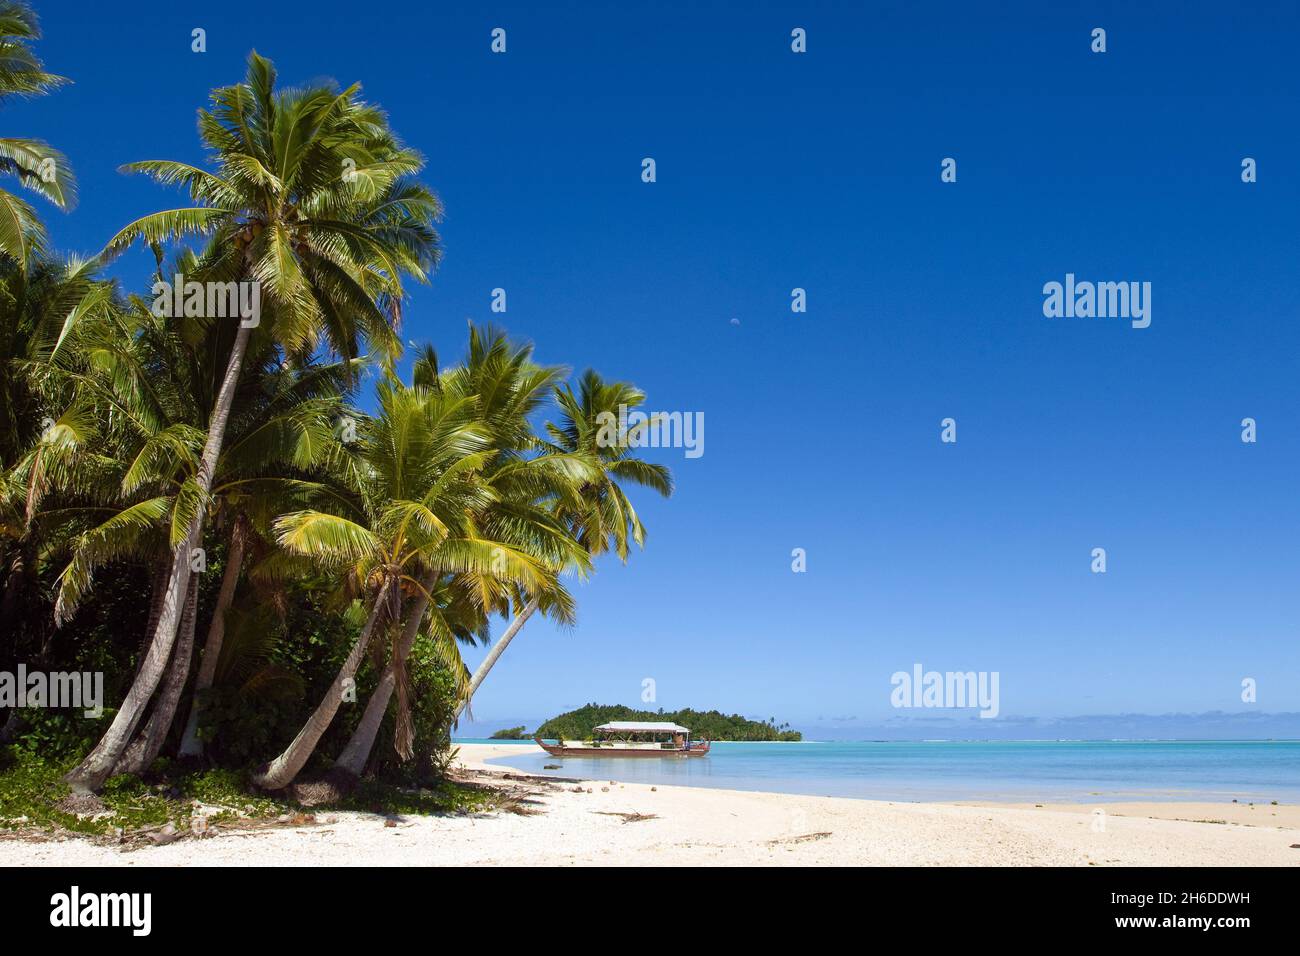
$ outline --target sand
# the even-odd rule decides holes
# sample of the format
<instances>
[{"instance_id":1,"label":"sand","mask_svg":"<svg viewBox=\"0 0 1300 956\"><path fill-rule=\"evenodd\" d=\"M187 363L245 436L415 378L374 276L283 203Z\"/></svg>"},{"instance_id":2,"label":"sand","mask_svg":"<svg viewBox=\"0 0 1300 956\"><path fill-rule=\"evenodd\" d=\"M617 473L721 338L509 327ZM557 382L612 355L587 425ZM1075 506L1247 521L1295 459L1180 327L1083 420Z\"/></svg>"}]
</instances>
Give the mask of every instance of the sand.
<instances>
[{"instance_id":1,"label":"sand","mask_svg":"<svg viewBox=\"0 0 1300 956\"><path fill-rule=\"evenodd\" d=\"M0 865L143 866L226 865L818 865L1010 865L1119 866L1300 865L1300 806L1121 803L1102 805L1104 818L1094 813L1098 805L971 805L904 803L594 781L577 784L511 780L507 771L483 761L530 752L519 745L460 745L464 776L517 788L531 815L502 812L479 816L401 818L394 827L375 814L339 813L333 823L240 833L128 851L75 839L51 841L0 839Z\"/></svg>"}]
</instances>

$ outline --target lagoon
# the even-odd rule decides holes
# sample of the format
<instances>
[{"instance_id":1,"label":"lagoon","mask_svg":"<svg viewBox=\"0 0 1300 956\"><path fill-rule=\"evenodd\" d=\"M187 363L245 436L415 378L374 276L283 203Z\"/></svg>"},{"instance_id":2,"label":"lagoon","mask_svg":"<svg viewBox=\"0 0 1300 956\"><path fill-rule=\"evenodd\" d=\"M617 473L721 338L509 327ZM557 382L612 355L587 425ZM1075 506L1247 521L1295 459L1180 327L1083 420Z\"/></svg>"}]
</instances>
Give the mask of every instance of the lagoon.
<instances>
[{"instance_id":1,"label":"lagoon","mask_svg":"<svg viewBox=\"0 0 1300 956\"><path fill-rule=\"evenodd\" d=\"M529 752L488 762L537 774L624 782L906 801L1091 802L1117 801L1300 802L1300 741L1120 741L715 743L709 757L697 759L628 760L551 757L532 748L531 741L489 741L494 744L517 743L530 747Z\"/></svg>"}]
</instances>

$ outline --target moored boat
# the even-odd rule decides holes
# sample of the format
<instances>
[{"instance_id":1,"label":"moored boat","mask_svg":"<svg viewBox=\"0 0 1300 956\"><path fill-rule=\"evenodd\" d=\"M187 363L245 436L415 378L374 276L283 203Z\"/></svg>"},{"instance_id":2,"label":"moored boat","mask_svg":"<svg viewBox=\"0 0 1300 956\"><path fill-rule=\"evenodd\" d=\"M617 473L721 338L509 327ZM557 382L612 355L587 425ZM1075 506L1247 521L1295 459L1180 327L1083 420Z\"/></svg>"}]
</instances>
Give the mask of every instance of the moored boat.
<instances>
[{"instance_id":1,"label":"moored boat","mask_svg":"<svg viewBox=\"0 0 1300 956\"><path fill-rule=\"evenodd\" d=\"M692 741L689 729L671 722L615 721L594 728L592 741L567 746L562 738L554 744L547 744L538 735L533 738L549 755L560 757L697 757L707 755L710 748L710 741Z\"/></svg>"}]
</instances>

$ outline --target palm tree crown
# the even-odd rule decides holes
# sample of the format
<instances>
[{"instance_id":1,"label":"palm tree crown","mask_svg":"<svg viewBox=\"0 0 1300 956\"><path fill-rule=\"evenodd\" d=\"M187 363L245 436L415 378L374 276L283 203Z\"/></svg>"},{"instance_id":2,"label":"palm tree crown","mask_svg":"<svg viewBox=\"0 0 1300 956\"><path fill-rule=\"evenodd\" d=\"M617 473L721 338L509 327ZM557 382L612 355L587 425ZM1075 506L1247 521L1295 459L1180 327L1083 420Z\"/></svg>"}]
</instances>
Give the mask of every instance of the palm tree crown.
<instances>
[{"instance_id":1,"label":"palm tree crown","mask_svg":"<svg viewBox=\"0 0 1300 956\"><path fill-rule=\"evenodd\" d=\"M65 78L45 71L28 44L41 36L37 16L27 4L16 0L0 0L0 103L10 98L44 94L68 82ZM65 210L76 204L76 182L63 154L39 140L0 136L0 172L15 175L23 185ZM44 247L45 229L33 208L18 197L0 188L0 252L25 266L32 254Z\"/></svg>"},{"instance_id":2,"label":"palm tree crown","mask_svg":"<svg viewBox=\"0 0 1300 956\"><path fill-rule=\"evenodd\" d=\"M403 274L425 282L440 255L434 224L442 211L436 196L412 178L424 164L418 153L401 145L379 109L360 100L358 84L340 91L328 85L276 91L274 65L254 52L245 82L213 91L211 108L199 111L199 131L216 171L164 159L138 162L123 167L187 189L194 205L151 213L127 225L107 243L105 253L111 256L137 240L153 246L200 235L208 240L192 277L199 281L255 280L261 283L266 330L289 353L302 353L324 343L343 359L356 358L363 343L376 355L391 357L397 353Z\"/></svg>"}]
</instances>

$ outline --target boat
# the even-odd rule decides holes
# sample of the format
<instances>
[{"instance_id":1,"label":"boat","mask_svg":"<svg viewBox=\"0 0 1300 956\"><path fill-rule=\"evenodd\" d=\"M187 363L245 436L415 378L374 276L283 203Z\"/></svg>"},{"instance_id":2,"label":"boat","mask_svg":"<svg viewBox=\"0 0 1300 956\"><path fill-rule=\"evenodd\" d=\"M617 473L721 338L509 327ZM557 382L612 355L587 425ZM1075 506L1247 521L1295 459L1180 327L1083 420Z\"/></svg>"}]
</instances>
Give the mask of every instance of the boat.
<instances>
[{"instance_id":1,"label":"boat","mask_svg":"<svg viewBox=\"0 0 1300 956\"><path fill-rule=\"evenodd\" d=\"M689 729L671 722L627 721L613 721L594 728L592 741L568 746L563 739L558 739L555 744L548 744L538 735L533 740L550 755L558 757L698 757L707 755L710 748L710 741L692 741Z\"/></svg>"}]
</instances>

